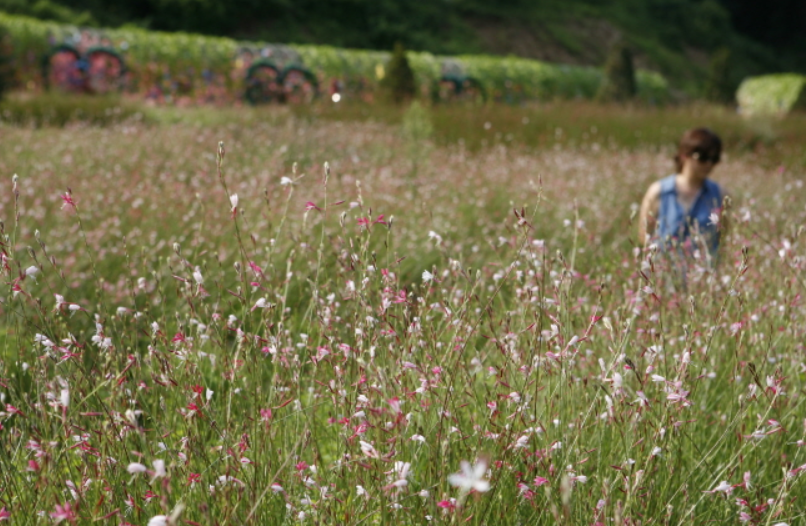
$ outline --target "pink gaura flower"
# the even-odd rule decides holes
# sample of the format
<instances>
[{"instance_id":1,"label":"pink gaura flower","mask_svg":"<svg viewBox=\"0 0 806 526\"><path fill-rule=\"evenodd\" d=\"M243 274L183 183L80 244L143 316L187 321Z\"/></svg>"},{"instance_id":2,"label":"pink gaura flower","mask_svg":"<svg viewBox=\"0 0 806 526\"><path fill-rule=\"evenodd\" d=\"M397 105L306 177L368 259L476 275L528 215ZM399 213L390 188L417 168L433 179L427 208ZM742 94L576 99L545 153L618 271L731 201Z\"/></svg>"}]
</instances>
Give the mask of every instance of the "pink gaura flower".
<instances>
[{"instance_id":1,"label":"pink gaura flower","mask_svg":"<svg viewBox=\"0 0 806 526\"><path fill-rule=\"evenodd\" d=\"M388 402L392 409L394 413L401 413L400 403L400 399L398 397L394 397L387 401Z\"/></svg>"},{"instance_id":2,"label":"pink gaura flower","mask_svg":"<svg viewBox=\"0 0 806 526\"><path fill-rule=\"evenodd\" d=\"M787 472L787 478L791 478L806 470L806 464L804 464L791 470Z\"/></svg>"},{"instance_id":3,"label":"pink gaura flower","mask_svg":"<svg viewBox=\"0 0 806 526\"><path fill-rule=\"evenodd\" d=\"M263 271L261 267L254 263L255 262L249 261L249 265L252 270L256 275L261 276L263 275Z\"/></svg>"},{"instance_id":4,"label":"pink gaura flower","mask_svg":"<svg viewBox=\"0 0 806 526\"><path fill-rule=\"evenodd\" d=\"M60 196L63 202L62 209L66 208L70 208L75 209L76 207L75 201L74 201L70 192L68 191Z\"/></svg>"},{"instance_id":5,"label":"pink gaura flower","mask_svg":"<svg viewBox=\"0 0 806 526\"><path fill-rule=\"evenodd\" d=\"M55 505L55 511L51 512L50 516L55 519L55 523L57 524L64 520L67 520L72 522L76 520L76 515L69 502L66 502L63 506L59 505Z\"/></svg>"},{"instance_id":6,"label":"pink gaura flower","mask_svg":"<svg viewBox=\"0 0 806 526\"><path fill-rule=\"evenodd\" d=\"M751 483L750 481L751 477L751 473L752 472L748 471L744 473L743 478L743 482L738 484L733 485L732 487L735 488L751 489Z\"/></svg>"},{"instance_id":7,"label":"pink gaura flower","mask_svg":"<svg viewBox=\"0 0 806 526\"><path fill-rule=\"evenodd\" d=\"M13 414L22 416L25 417L24 413L14 406L10 404L6 404L6 410L9 414Z\"/></svg>"},{"instance_id":8,"label":"pink gaura flower","mask_svg":"<svg viewBox=\"0 0 806 526\"><path fill-rule=\"evenodd\" d=\"M150 500L158 497L158 495L149 490L148 490L144 493L143 498L146 502L150 502Z\"/></svg>"}]
</instances>

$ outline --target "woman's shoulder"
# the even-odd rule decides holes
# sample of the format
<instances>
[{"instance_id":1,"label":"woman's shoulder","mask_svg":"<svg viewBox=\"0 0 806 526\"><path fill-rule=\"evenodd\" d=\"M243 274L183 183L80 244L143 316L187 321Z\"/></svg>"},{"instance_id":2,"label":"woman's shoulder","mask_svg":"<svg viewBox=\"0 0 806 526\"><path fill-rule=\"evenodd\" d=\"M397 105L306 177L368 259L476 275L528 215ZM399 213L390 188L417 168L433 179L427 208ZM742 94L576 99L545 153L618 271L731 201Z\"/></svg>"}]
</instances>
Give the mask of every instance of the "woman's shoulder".
<instances>
[{"instance_id":1,"label":"woman's shoulder","mask_svg":"<svg viewBox=\"0 0 806 526\"><path fill-rule=\"evenodd\" d=\"M659 197L664 194L676 193L676 175L672 174L661 179L652 184L650 188L657 197Z\"/></svg>"},{"instance_id":2,"label":"woman's shoulder","mask_svg":"<svg viewBox=\"0 0 806 526\"><path fill-rule=\"evenodd\" d=\"M645 195L645 199L655 199L659 197L661 192L661 180L652 183L649 187Z\"/></svg>"}]
</instances>

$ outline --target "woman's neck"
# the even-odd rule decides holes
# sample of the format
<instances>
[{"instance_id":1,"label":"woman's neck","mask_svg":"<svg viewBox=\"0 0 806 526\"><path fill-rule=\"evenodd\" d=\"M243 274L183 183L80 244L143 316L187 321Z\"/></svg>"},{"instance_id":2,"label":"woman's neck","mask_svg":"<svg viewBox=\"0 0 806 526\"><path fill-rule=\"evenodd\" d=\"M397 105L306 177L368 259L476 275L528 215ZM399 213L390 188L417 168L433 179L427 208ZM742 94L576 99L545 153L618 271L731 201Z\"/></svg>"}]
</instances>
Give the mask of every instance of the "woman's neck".
<instances>
[{"instance_id":1,"label":"woman's neck","mask_svg":"<svg viewBox=\"0 0 806 526\"><path fill-rule=\"evenodd\" d=\"M677 176L677 180L678 188L687 191L695 192L700 190L704 187L705 178L699 176L691 170L688 170L684 168Z\"/></svg>"}]
</instances>

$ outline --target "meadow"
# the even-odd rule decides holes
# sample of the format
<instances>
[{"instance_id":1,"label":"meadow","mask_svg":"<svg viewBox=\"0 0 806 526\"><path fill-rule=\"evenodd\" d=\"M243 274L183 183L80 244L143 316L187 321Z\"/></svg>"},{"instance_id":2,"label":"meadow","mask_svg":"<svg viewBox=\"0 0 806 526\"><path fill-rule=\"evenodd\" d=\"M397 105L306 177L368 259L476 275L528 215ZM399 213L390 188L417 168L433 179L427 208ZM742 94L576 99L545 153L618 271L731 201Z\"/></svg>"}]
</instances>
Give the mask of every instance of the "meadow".
<instances>
[{"instance_id":1,"label":"meadow","mask_svg":"<svg viewBox=\"0 0 806 526\"><path fill-rule=\"evenodd\" d=\"M725 109L702 106L669 108L613 107L567 102L527 106L389 108L323 104L307 107L99 110L108 121L8 119L0 125L2 312L0 331L0 521L15 524L547 524L803 524L806 505L806 439L803 282L806 116L749 121ZM726 139L726 154L713 175L732 194L719 261L713 265L703 256L693 261L686 288L672 286L663 254L636 239L635 211L647 185L671 172L675 141L686 127L709 124Z\"/></svg>"}]
</instances>

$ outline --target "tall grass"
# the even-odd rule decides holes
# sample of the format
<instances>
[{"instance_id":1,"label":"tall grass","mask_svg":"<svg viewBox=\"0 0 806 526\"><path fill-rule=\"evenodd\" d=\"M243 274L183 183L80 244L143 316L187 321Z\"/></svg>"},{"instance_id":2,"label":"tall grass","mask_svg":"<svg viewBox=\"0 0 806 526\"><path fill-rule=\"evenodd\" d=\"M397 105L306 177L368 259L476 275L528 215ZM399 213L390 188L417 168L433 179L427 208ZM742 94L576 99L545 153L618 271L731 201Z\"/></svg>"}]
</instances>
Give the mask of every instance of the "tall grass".
<instances>
[{"instance_id":1,"label":"tall grass","mask_svg":"<svg viewBox=\"0 0 806 526\"><path fill-rule=\"evenodd\" d=\"M699 104L659 107L640 105L608 105L578 100L511 106L496 104L469 107L462 104L434 104L430 110L436 140L440 145L461 144L472 150L502 144L506 146L526 146L535 148L610 149L660 148L672 153L683 131L698 123L712 127L720 133L730 155L745 153L761 154L762 160L774 163L793 163L803 166L806 162L801 146L805 115L796 113L784 118L758 116L749 118L726 106ZM404 109L348 102L337 104L322 104L289 108L300 118L360 121L370 120L395 124L402 121Z\"/></svg>"},{"instance_id":2,"label":"tall grass","mask_svg":"<svg viewBox=\"0 0 806 526\"><path fill-rule=\"evenodd\" d=\"M426 524L702 524L706 523L797 524L803 520L803 331L802 279L803 165L770 169L777 150L771 145L763 162L751 152L733 149L714 175L731 189L730 226L717 272L698 259L692 262L687 292L669 286L663 255L636 247L631 212L649 182L671 171L668 151L658 143L594 148L592 135L575 143L491 141L486 148L467 148L477 132L455 120L465 133L444 131L453 108L432 110L434 141L414 150L398 122L278 112L180 112L152 125L129 121L105 128L5 127L0 166L7 198L1 201L4 282L0 360L0 515L15 524L113 522L136 524ZM468 122L492 122L489 133L518 134L512 114L481 114ZM601 130L627 130L623 115L601 113ZM560 119L562 111L536 107L520 118ZM647 116L632 131L654 133ZM574 131L577 117L567 117L560 128Z\"/></svg>"}]
</instances>

